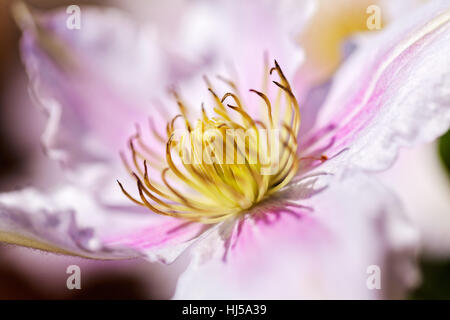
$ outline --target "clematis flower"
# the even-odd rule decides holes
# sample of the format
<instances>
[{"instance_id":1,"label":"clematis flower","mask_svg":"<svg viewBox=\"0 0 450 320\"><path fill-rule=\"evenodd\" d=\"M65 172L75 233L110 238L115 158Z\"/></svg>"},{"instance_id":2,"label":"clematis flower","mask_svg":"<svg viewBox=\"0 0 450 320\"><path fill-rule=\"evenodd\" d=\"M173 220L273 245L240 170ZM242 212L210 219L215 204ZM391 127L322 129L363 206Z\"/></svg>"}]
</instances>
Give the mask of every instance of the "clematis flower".
<instances>
[{"instance_id":1,"label":"clematis flower","mask_svg":"<svg viewBox=\"0 0 450 320\"><path fill-rule=\"evenodd\" d=\"M44 143L48 154L64 163L70 170L62 182L46 193L29 189L0 196L0 239L7 242L62 253L94 258L125 258L145 255L148 259L170 262L188 248L192 260L178 282L175 298L364 298L401 297L417 280L414 264L416 234L406 219L395 196L362 171L384 170L393 163L400 147L430 141L448 130L450 119L448 85L450 77L447 65L450 9L445 1L436 1L390 25L359 48L338 72L316 122L306 124L309 130L298 133L307 109L298 105L295 87L290 80L298 66L293 46L275 4L249 2L248 6L232 2L220 3L212 12L220 12L231 27L216 30L232 32L207 51L210 57L201 63L188 63L190 72L173 72L174 63L158 63L162 75L152 82L155 91L179 77L178 88L172 90L174 109L159 97L158 108L144 110L146 82L155 71L149 57L168 57L149 44L148 34L135 33L126 20L115 13L85 12L83 28L76 33L65 30L65 17L62 13L42 17L32 16L26 11L18 11L24 32L22 50L34 97L50 114ZM280 130L280 149L274 162L268 161L274 172L265 176L259 171L267 161L237 165L191 164L175 158L174 131L183 124L192 139L194 152L203 145L215 156L219 145L199 134L205 126L219 132L224 128L276 128ZM367 267L380 266L383 276L381 290L370 290L367 285ZM199 70L220 73L219 79L213 81L207 76L197 84ZM219 61L233 62L232 72L223 75ZM199 96L203 92L213 99L202 108ZM119 38L112 42L110 29L119 26ZM276 58L280 63L262 59L264 52ZM114 179L125 180L129 172L129 183L114 184ZM257 158L267 160L264 153L256 148ZM176 113L163 122L161 113ZM247 144L241 151L255 148L256 144ZM122 165L118 155L122 151Z\"/></svg>"}]
</instances>

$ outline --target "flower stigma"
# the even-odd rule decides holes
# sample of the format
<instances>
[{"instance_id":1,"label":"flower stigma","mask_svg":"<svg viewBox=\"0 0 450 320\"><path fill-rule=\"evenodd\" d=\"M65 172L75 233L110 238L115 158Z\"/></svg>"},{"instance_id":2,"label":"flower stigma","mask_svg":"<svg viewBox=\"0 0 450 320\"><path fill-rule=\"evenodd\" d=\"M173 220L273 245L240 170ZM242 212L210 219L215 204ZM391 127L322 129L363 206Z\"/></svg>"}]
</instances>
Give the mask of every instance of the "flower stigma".
<instances>
[{"instance_id":1,"label":"flower stigma","mask_svg":"<svg viewBox=\"0 0 450 320\"><path fill-rule=\"evenodd\" d=\"M216 223L237 215L243 214L287 185L297 172L300 160L297 155L297 137L300 126L300 115L299 106L290 85L276 60L275 66L269 70L267 62L265 69L265 88L270 77L275 71L280 81L272 81L276 93L272 102L266 93L251 89L250 93L255 94L261 105L261 117L253 117L235 83L222 77L218 77L232 90L219 97L206 76L205 81L214 101L213 116L208 115L202 103L201 115L194 124L188 119L186 105L175 90L173 92L180 113L167 123L165 139L150 121L150 129L154 139L159 141L165 148L165 153L158 157L155 151L144 142L139 126L136 133L129 140L131 166L124 153L121 153L122 160L129 173L135 178L139 197L134 197L117 181L123 193L133 202L158 214L208 224ZM183 125L183 129L177 129L175 125L179 120Z\"/></svg>"}]
</instances>

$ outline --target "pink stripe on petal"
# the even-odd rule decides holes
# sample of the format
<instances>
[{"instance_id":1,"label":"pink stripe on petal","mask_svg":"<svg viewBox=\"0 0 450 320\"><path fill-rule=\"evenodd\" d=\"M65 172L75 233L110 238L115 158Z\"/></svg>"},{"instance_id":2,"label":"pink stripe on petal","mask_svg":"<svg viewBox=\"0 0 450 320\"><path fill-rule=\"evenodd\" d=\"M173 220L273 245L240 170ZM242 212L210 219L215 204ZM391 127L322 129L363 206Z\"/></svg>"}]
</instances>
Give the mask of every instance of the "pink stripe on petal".
<instances>
[{"instance_id":1,"label":"pink stripe on petal","mask_svg":"<svg viewBox=\"0 0 450 320\"><path fill-rule=\"evenodd\" d=\"M139 251L148 256L151 260L158 259L168 262L172 262L183 250L178 250L178 246L187 246L191 240L196 239L212 226L168 217L154 217L156 218L149 222L147 227L135 226L128 231L117 234L117 231L114 236L106 236L102 237L102 241L109 247L123 247ZM170 250L175 247L177 252L171 259L164 256L157 256L160 250Z\"/></svg>"},{"instance_id":2,"label":"pink stripe on petal","mask_svg":"<svg viewBox=\"0 0 450 320\"><path fill-rule=\"evenodd\" d=\"M325 145L334 138L335 144L326 152L328 156L346 148L350 149L339 161L371 170L386 168L395 158L399 147L432 140L447 130L450 125L450 95L447 89L450 84L450 71L448 63L450 52L450 7L447 2L435 2L414 14L394 23L372 38L366 40L337 74L330 95L321 111L317 129L312 131L311 136L318 135L322 130L321 139L312 139L309 148L317 148ZM331 125L337 127L332 131L326 133L321 129Z\"/></svg>"}]
</instances>

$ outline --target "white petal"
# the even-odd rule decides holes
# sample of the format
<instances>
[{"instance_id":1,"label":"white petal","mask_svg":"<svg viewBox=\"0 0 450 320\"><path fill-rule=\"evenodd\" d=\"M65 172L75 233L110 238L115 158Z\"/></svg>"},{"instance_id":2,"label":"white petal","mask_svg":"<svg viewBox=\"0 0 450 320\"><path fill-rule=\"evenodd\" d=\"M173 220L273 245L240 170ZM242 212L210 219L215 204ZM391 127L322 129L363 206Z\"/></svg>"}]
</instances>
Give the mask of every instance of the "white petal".
<instances>
[{"instance_id":1,"label":"white petal","mask_svg":"<svg viewBox=\"0 0 450 320\"><path fill-rule=\"evenodd\" d=\"M392 164L396 157L398 148L431 141L446 131L450 125L450 71L448 60L450 53L450 7L448 1L434 1L409 15L398 19L376 35L366 39L357 52L349 58L334 79L332 89L319 116L319 128L334 127L328 134L321 134L323 145L334 142L329 151L330 155L349 148L340 158L336 166L355 166L369 170L382 170Z\"/></svg>"},{"instance_id":2,"label":"white petal","mask_svg":"<svg viewBox=\"0 0 450 320\"><path fill-rule=\"evenodd\" d=\"M406 290L416 283L417 275L414 262L418 235L405 218L394 196L380 185L359 174L339 183L334 183L325 191L300 203L314 208L314 213L299 209L293 215L291 210L279 209L279 215L272 216L268 210L267 221L249 218L233 229L230 248L224 233L218 229L193 250L193 260L178 282L175 299L267 299L356 298L363 299L404 297ZM381 268L381 290L371 289L365 284L370 275L367 271L372 264ZM225 247L229 250L225 256Z\"/></svg>"},{"instance_id":3,"label":"white petal","mask_svg":"<svg viewBox=\"0 0 450 320\"><path fill-rule=\"evenodd\" d=\"M441 161L438 156L436 143L432 143L426 145L404 150L400 154L399 158L392 168L380 174L382 181L394 190L400 197L406 208L408 213L421 232L421 238L422 254L429 258L443 258L450 257L450 183L446 172Z\"/></svg>"}]
</instances>

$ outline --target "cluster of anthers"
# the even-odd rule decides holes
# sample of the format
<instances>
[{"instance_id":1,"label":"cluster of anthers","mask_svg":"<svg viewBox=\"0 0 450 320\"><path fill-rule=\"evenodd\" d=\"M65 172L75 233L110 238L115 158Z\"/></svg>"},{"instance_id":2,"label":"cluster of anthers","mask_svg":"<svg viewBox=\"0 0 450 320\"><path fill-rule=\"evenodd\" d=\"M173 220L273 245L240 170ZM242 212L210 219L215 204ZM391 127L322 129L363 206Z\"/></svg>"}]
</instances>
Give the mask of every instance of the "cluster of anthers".
<instances>
[{"instance_id":1,"label":"cluster of anthers","mask_svg":"<svg viewBox=\"0 0 450 320\"><path fill-rule=\"evenodd\" d=\"M180 113L167 124L167 138L165 139L151 126L151 130L157 139L165 144L165 157L156 158L152 149L145 144L139 130L137 134L130 138L129 144L133 168L122 153L121 155L127 169L137 182L139 198L132 197L118 181L123 193L133 202L159 214L204 223L216 223L233 216L247 212L252 207L287 185L297 172L299 165L297 154L297 136L300 126L300 115L298 103L286 78L276 60L275 65L270 71L266 63L265 84L266 90L269 76L275 71L281 80L272 82L278 87L276 97L272 103L265 93L254 90L249 90L260 98L263 106L262 120L252 118L243 104L236 84L232 81L221 78L232 89L220 99L213 89L209 80L205 78L208 89L214 100L215 117L208 117L203 104L201 118L192 126L186 114L186 108L179 95L175 94ZM177 119L182 119L187 133L180 138L176 137L174 124ZM262 139L261 129L266 132L278 132L276 151L272 139ZM223 150L229 155L230 151L234 159L241 157L242 162L225 162ZM242 144L235 139L241 137L243 133L247 135ZM152 178L151 169L155 172L160 172L160 176ZM236 105L226 104L227 99L233 99ZM233 136L230 141L230 135L234 132L240 132ZM176 181L176 187L168 181Z\"/></svg>"}]
</instances>

